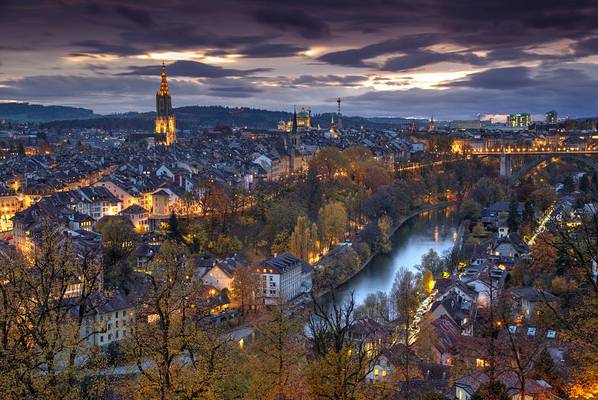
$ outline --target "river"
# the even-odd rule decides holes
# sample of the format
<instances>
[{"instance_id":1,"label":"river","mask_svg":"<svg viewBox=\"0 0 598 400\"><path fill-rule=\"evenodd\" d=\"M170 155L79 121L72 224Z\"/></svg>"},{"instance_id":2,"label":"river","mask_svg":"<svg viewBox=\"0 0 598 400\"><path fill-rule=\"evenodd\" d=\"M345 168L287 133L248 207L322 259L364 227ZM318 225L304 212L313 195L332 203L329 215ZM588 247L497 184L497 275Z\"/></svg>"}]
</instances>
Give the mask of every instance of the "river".
<instances>
[{"instance_id":1,"label":"river","mask_svg":"<svg viewBox=\"0 0 598 400\"><path fill-rule=\"evenodd\" d=\"M337 302L346 301L353 292L356 304L361 304L369 293L373 293L380 290L388 293L391 289L396 272L402 265L416 272L415 266L421 263L421 258L431 248L441 255L451 249L456 241L459 222L455 206L444 209L432 211L421 214L408 221L396 231L392 238L393 248L389 254L379 254L358 274L335 291Z\"/></svg>"}]
</instances>

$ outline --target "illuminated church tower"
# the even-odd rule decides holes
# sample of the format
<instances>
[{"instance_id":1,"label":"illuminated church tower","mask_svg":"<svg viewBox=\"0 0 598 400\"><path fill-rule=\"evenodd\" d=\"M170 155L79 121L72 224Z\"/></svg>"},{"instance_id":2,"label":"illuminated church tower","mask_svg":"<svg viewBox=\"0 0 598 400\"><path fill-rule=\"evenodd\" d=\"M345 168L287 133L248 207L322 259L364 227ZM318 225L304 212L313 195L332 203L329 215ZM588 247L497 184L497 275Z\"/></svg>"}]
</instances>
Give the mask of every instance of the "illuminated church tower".
<instances>
[{"instance_id":1,"label":"illuminated church tower","mask_svg":"<svg viewBox=\"0 0 598 400\"><path fill-rule=\"evenodd\" d=\"M156 115L155 128L156 142L160 144L171 145L175 143L176 139L176 122L172 107L170 94L166 77L166 68L163 62L162 67L160 90L156 94Z\"/></svg>"}]
</instances>

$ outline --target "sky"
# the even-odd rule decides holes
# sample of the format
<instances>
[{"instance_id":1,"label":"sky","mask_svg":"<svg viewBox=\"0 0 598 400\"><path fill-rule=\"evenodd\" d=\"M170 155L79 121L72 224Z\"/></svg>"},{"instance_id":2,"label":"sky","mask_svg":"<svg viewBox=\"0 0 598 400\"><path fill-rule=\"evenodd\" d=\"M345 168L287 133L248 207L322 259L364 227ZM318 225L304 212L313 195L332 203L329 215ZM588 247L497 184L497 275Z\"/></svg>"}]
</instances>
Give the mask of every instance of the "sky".
<instances>
[{"instance_id":1,"label":"sky","mask_svg":"<svg viewBox=\"0 0 598 400\"><path fill-rule=\"evenodd\" d=\"M196 0L90 1L77 0L1 0L0 5L0 101L12 100L85 107L102 114L153 110L162 61L166 62L173 105L221 105L291 111L294 104L308 106L316 113L334 111L337 97L341 97L344 115L420 117L440 120L488 118L501 121L506 113L529 112L538 120L547 111L555 109L561 117L598 116L598 2L594 0L290 0Z\"/></svg>"}]
</instances>

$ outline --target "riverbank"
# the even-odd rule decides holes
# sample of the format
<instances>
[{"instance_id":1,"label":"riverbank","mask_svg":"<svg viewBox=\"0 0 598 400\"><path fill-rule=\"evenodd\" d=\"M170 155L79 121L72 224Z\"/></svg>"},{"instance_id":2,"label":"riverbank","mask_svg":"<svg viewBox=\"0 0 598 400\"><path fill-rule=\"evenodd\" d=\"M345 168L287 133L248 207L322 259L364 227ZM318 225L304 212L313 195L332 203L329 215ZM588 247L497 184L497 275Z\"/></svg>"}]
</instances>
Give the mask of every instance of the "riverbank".
<instances>
[{"instance_id":1,"label":"riverbank","mask_svg":"<svg viewBox=\"0 0 598 400\"><path fill-rule=\"evenodd\" d=\"M399 220L398 223L393 226L390 233L392 238L395 234L395 233L409 221L415 217L424 213L432 211L444 209L457 204L457 201L446 201L439 203L425 206L418 208ZM356 276L362 272L375 258L381 254L380 250L371 254L369 258L364 261L361 265L342 282L338 283L334 288L323 291L318 294L314 297L319 298L329 295L332 290L340 289L349 282Z\"/></svg>"}]
</instances>

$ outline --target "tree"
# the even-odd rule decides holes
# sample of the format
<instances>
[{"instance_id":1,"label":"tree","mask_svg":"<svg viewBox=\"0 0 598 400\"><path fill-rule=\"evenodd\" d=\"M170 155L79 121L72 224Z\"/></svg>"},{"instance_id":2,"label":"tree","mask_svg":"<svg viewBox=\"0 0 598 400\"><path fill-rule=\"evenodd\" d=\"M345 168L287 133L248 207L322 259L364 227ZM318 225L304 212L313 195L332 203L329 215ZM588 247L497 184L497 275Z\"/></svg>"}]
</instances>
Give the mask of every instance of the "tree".
<instances>
[{"instance_id":1,"label":"tree","mask_svg":"<svg viewBox=\"0 0 598 400\"><path fill-rule=\"evenodd\" d=\"M381 252L387 254L392 250L391 235L391 221L389 217L384 215L378 219L377 225L379 234L378 243L379 248Z\"/></svg>"},{"instance_id":2,"label":"tree","mask_svg":"<svg viewBox=\"0 0 598 400\"><path fill-rule=\"evenodd\" d=\"M172 211L168 221L168 236L170 240L180 241L182 237L180 232L179 227L178 219L176 213Z\"/></svg>"},{"instance_id":3,"label":"tree","mask_svg":"<svg viewBox=\"0 0 598 400\"><path fill-rule=\"evenodd\" d=\"M310 168L312 168L316 171L317 175L328 181L334 181L347 170L348 162L347 158L341 151L334 147L325 147L318 151L310 162Z\"/></svg>"},{"instance_id":4,"label":"tree","mask_svg":"<svg viewBox=\"0 0 598 400\"><path fill-rule=\"evenodd\" d=\"M368 350L364 341L357 341L352 339L350 333L356 323L353 314L355 304L352 296L344 305L338 305L333 292L330 303L324 304L313 298L313 312L307 323L307 330L313 356L309 361L307 372L308 383L314 397L320 399L357 399L368 390L366 379L367 375L371 372L378 358L380 352L376 349Z\"/></svg>"},{"instance_id":5,"label":"tree","mask_svg":"<svg viewBox=\"0 0 598 400\"><path fill-rule=\"evenodd\" d=\"M423 274L422 281L422 287L425 292L429 294L433 291L435 284L435 282L434 277L432 273L429 269L425 269Z\"/></svg>"},{"instance_id":6,"label":"tree","mask_svg":"<svg viewBox=\"0 0 598 400\"><path fill-rule=\"evenodd\" d=\"M324 243L330 248L335 243L341 240L343 237L347 223L347 214L345 206L340 202L330 202L320 209L319 215L320 225L320 230Z\"/></svg>"},{"instance_id":7,"label":"tree","mask_svg":"<svg viewBox=\"0 0 598 400\"><path fill-rule=\"evenodd\" d=\"M89 311L90 299L101 287L102 266L97 258L87 253L76 256L72 243L55 228L45 224L36 238L35 250L30 259L13 253L8 260L2 258L0 264L0 390L4 399L64 399L89 398L82 388L87 369L103 367L98 350L89 347L86 343L89 337L98 332L92 329L85 334L84 320ZM104 379L98 376L89 378L96 394L100 397L106 387ZM75 282L81 283L78 297L69 297L69 290Z\"/></svg>"},{"instance_id":8,"label":"tree","mask_svg":"<svg viewBox=\"0 0 598 400\"><path fill-rule=\"evenodd\" d=\"M422 271L426 271L426 270L431 272L433 277L437 277L441 276L444 268L444 264L442 259L434 249L430 248L427 253L422 256L421 260L421 264L418 268Z\"/></svg>"},{"instance_id":9,"label":"tree","mask_svg":"<svg viewBox=\"0 0 598 400\"><path fill-rule=\"evenodd\" d=\"M197 325L210 315L210 308L207 300L196 297L200 290L199 283L193 279L193 264L189 262L187 248L173 241L167 241L162 244L159 252L151 262L149 268L151 273L147 275L148 291L136 315L135 326L127 340L125 348L127 353L135 362L140 373L139 386L133 390L139 395L165 400L173 398L188 399L211 397L216 385L225 378L230 350L230 338L225 337L213 327L204 323L200 330Z\"/></svg>"},{"instance_id":10,"label":"tree","mask_svg":"<svg viewBox=\"0 0 598 400\"><path fill-rule=\"evenodd\" d=\"M533 192L531 196L533 203L537 207L542 211L547 210L556 200L556 194L552 188L546 187L541 187Z\"/></svg>"},{"instance_id":11,"label":"tree","mask_svg":"<svg viewBox=\"0 0 598 400\"><path fill-rule=\"evenodd\" d=\"M387 294L382 291L378 291L375 293L369 293L366 297L363 304L359 306L355 309L355 318L358 319L369 318L380 323L384 323L390 321L390 312L389 303L390 301Z\"/></svg>"},{"instance_id":12,"label":"tree","mask_svg":"<svg viewBox=\"0 0 598 400\"><path fill-rule=\"evenodd\" d=\"M476 393L470 397L470 400L508 400L509 396L505 385L499 382L492 382L479 388Z\"/></svg>"},{"instance_id":13,"label":"tree","mask_svg":"<svg viewBox=\"0 0 598 400\"><path fill-rule=\"evenodd\" d=\"M480 218L481 209L480 204L475 201L470 199L464 201L461 205L459 210L459 214L462 219L477 220Z\"/></svg>"},{"instance_id":14,"label":"tree","mask_svg":"<svg viewBox=\"0 0 598 400\"><path fill-rule=\"evenodd\" d=\"M310 221L304 216L298 216L296 224L290 238L290 252L295 256L309 262L319 251L319 244L317 228L315 224L310 225Z\"/></svg>"},{"instance_id":15,"label":"tree","mask_svg":"<svg viewBox=\"0 0 598 400\"><path fill-rule=\"evenodd\" d=\"M260 280L259 282L260 275L250 266L241 266L236 269L233 275L231 292L232 298L235 301L240 305L240 310L242 315L245 315L255 304L256 297L259 293L260 287Z\"/></svg>"},{"instance_id":16,"label":"tree","mask_svg":"<svg viewBox=\"0 0 598 400\"><path fill-rule=\"evenodd\" d=\"M513 194L511 197L509 207L509 212L507 220L508 227L510 232L517 232L519 225L519 219L518 202L516 196Z\"/></svg>"},{"instance_id":17,"label":"tree","mask_svg":"<svg viewBox=\"0 0 598 400\"><path fill-rule=\"evenodd\" d=\"M404 396L405 400L410 398L410 383L412 375L412 356L411 329L418 305L419 305L418 286L416 278L412 272L402 266L396 273L391 294L395 304L396 319L399 324L398 333L400 341L402 345L399 356L400 358L400 363L403 367L402 374L402 379L405 383Z\"/></svg>"},{"instance_id":18,"label":"tree","mask_svg":"<svg viewBox=\"0 0 598 400\"><path fill-rule=\"evenodd\" d=\"M575 181L571 175L568 175L565 179L563 183L563 189L565 192L566 193L571 193L575 191L576 187Z\"/></svg>"},{"instance_id":19,"label":"tree","mask_svg":"<svg viewBox=\"0 0 598 400\"><path fill-rule=\"evenodd\" d=\"M251 349L254 355L253 366L254 373L258 375L257 385L254 385L253 391L256 398L272 399L298 399L307 396L302 367L305 360L305 348L302 340L303 326L301 319L296 317L290 317L288 307L282 302L271 307L268 314L259 323L255 325L256 341Z\"/></svg>"},{"instance_id":20,"label":"tree","mask_svg":"<svg viewBox=\"0 0 598 400\"><path fill-rule=\"evenodd\" d=\"M591 182L589 174L584 174L581 178L579 184L579 190L587 194L590 190L591 186Z\"/></svg>"},{"instance_id":21,"label":"tree","mask_svg":"<svg viewBox=\"0 0 598 400\"><path fill-rule=\"evenodd\" d=\"M104 269L104 282L106 287L122 289L127 293L132 279L133 270L131 257L137 245L138 239L138 235L136 234L130 221L123 217L108 217L98 223L96 229L102 234L102 261Z\"/></svg>"}]
</instances>

